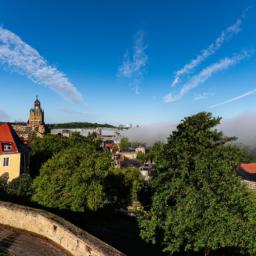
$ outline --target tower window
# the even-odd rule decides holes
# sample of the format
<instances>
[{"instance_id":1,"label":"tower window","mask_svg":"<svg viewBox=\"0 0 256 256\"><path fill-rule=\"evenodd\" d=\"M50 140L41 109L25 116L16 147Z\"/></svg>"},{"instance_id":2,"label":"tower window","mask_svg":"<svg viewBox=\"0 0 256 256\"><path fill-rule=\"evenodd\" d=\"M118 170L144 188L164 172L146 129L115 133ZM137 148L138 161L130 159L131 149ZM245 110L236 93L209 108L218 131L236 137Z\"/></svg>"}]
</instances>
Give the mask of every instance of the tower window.
<instances>
[{"instance_id":1,"label":"tower window","mask_svg":"<svg viewBox=\"0 0 256 256\"><path fill-rule=\"evenodd\" d=\"M3 161L3 166L9 166L9 158L4 158Z\"/></svg>"}]
</instances>

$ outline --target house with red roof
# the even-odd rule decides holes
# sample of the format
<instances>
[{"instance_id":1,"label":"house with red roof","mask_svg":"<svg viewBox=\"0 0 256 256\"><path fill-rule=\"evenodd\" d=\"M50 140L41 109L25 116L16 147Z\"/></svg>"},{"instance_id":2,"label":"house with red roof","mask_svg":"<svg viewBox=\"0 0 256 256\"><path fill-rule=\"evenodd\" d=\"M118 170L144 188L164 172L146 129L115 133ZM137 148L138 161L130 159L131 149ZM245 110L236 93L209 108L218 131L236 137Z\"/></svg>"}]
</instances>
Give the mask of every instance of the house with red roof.
<instances>
[{"instance_id":1,"label":"house with red roof","mask_svg":"<svg viewBox=\"0 0 256 256\"><path fill-rule=\"evenodd\" d=\"M0 125L0 178L10 181L20 176L20 174L28 170L29 158L29 151L27 147L22 143L18 136L9 123L5 123Z\"/></svg>"},{"instance_id":2,"label":"house with red roof","mask_svg":"<svg viewBox=\"0 0 256 256\"><path fill-rule=\"evenodd\" d=\"M251 181L255 181L256 183L256 163L245 163L247 164L243 163L245 164L240 164L238 168L237 167L237 172L243 179Z\"/></svg>"},{"instance_id":3,"label":"house with red roof","mask_svg":"<svg viewBox=\"0 0 256 256\"><path fill-rule=\"evenodd\" d=\"M240 164L237 168L237 173L242 177L244 184L246 184L247 187L254 189L256 189L256 163L242 163L244 164Z\"/></svg>"}]
</instances>

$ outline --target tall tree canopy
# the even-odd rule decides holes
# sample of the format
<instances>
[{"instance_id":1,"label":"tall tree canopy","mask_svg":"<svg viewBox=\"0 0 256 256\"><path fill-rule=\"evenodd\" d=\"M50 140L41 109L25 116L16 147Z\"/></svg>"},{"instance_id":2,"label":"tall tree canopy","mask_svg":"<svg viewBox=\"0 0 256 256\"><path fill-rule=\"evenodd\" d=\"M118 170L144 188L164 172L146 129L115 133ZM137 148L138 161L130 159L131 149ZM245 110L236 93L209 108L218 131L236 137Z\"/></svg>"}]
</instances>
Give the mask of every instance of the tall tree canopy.
<instances>
[{"instance_id":1,"label":"tall tree canopy","mask_svg":"<svg viewBox=\"0 0 256 256\"><path fill-rule=\"evenodd\" d=\"M246 189L241 183L240 178L235 174L235 169L241 160L240 152L234 145L227 143L233 139L228 138L214 128L220 123L220 118L215 118L209 113L203 112L184 119L170 136L168 141L157 160L157 174L152 180L151 185L154 192L151 209L143 212L139 218L139 222L141 229L141 236L148 241L161 244L163 250L170 253L181 252L193 252L208 254L212 251L225 248L235 248L248 254L256 252L254 242L256 237L255 214L255 205Z\"/></svg>"},{"instance_id":2,"label":"tall tree canopy","mask_svg":"<svg viewBox=\"0 0 256 256\"><path fill-rule=\"evenodd\" d=\"M6 189L7 193L11 196L12 196L23 199L30 199L33 193L32 186L32 179L29 174L22 174L22 175L14 179L10 182L7 184Z\"/></svg>"},{"instance_id":3,"label":"tall tree canopy","mask_svg":"<svg viewBox=\"0 0 256 256\"><path fill-rule=\"evenodd\" d=\"M108 198L106 193L104 190L104 180L106 177L111 166L111 159L107 153L100 153L95 150L95 148L87 144L82 147L71 147L55 155L44 164L40 170L40 175L35 179L34 184L35 192L32 199L45 206L63 209L70 209L74 211L84 211L85 209L96 210L101 208L108 203Z\"/></svg>"},{"instance_id":4,"label":"tall tree canopy","mask_svg":"<svg viewBox=\"0 0 256 256\"><path fill-rule=\"evenodd\" d=\"M84 137L77 134L73 134L70 138L66 138L62 136L48 134L43 138L35 138L31 141L30 146L31 150L30 155L30 170L32 177L37 176L42 165L45 162L56 154L61 152L61 151L71 147L81 146L88 143L94 146L98 150L100 150L100 146L101 142L94 134L87 136L89 137Z\"/></svg>"},{"instance_id":5,"label":"tall tree canopy","mask_svg":"<svg viewBox=\"0 0 256 256\"><path fill-rule=\"evenodd\" d=\"M127 207L132 201L137 199L137 194L142 189L143 179L139 171L135 169L126 169L128 170L115 169L113 162L109 153L98 150L97 145L90 143L77 143L74 145L70 142L68 148L61 151L45 162L40 170L40 175L36 177L33 184L34 192L32 199L43 206L82 212L87 210L96 211L103 208L118 208Z\"/></svg>"},{"instance_id":6,"label":"tall tree canopy","mask_svg":"<svg viewBox=\"0 0 256 256\"><path fill-rule=\"evenodd\" d=\"M131 145L131 143L130 143L128 138L127 137L123 137L122 139L121 137L120 144L120 149L123 150L121 149L126 149L130 147Z\"/></svg>"}]
</instances>

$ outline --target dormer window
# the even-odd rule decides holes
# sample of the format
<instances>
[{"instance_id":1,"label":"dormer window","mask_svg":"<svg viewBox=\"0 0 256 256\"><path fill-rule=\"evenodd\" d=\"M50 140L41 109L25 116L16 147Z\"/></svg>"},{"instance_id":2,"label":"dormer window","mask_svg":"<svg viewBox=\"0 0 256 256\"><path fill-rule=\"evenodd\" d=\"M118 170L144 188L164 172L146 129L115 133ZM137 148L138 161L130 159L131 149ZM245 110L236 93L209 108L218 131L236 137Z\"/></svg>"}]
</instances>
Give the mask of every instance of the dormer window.
<instances>
[{"instance_id":1,"label":"dormer window","mask_svg":"<svg viewBox=\"0 0 256 256\"><path fill-rule=\"evenodd\" d=\"M12 149L12 145L9 143L5 143L7 144L3 144L3 151L11 151Z\"/></svg>"}]
</instances>

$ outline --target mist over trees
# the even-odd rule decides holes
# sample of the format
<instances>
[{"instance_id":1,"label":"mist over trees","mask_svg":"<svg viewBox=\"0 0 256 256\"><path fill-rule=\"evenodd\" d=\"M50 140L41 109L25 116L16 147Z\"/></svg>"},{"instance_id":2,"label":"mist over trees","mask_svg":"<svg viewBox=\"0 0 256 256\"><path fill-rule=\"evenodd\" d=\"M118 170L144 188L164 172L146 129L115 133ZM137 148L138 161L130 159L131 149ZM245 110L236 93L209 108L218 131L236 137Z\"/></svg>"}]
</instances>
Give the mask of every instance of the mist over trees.
<instances>
[{"instance_id":1,"label":"mist over trees","mask_svg":"<svg viewBox=\"0 0 256 256\"><path fill-rule=\"evenodd\" d=\"M238 138L235 142L246 146L253 149L256 148L256 135L255 131L256 123L256 112L250 113L242 113L239 115L229 118L223 118L220 123L217 127L217 129L223 132L227 136L234 136ZM131 142L134 141L143 142L150 146L159 141L166 143L167 139L171 132L175 130L179 122L179 121L175 122L156 123L144 125L130 129L126 131L122 132L123 136L128 137Z\"/></svg>"},{"instance_id":2,"label":"mist over trees","mask_svg":"<svg viewBox=\"0 0 256 256\"><path fill-rule=\"evenodd\" d=\"M120 169L115 167L110 153L102 148L102 143L94 133L86 138L74 133L69 139L58 135L46 135L43 139L33 138L30 144L31 160L30 166L31 176L24 174L8 183L0 179L0 199L26 204L32 204L54 209L67 211L74 214L98 213L105 210L112 213L125 209L134 202L140 201L144 209L140 211L137 218L141 237L148 243L159 246L168 255L256 255L255 241L256 237L256 196L243 185L235 170L241 162L256 162L256 150L236 142L234 137L225 136L218 128L222 118L214 118L211 113L202 112L185 118L170 134L166 142L159 141L148 147L145 154L139 154L138 159L142 164L146 161L154 162L155 166L155 172L149 183L145 183L139 171L135 168ZM121 148L126 149L134 144L126 136L121 142Z\"/></svg>"},{"instance_id":3,"label":"mist over trees","mask_svg":"<svg viewBox=\"0 0 256 256\"><path fill-rule=\"evenodd\" d=\"M216 129L221 119L212 117L210 113L204 112L184 119L178 126L176 130L169 136L168 141L157 160L157 172L151 181L150 185L153 191L152 202L150 210L142 212L139 218L139 223L141 230L141 235L145 240L154 244L160 244L165 252L169 254L178 253L195 253L199 255L209 255L213 252L223 250L231 254L236 252L253 255L256 253L255 241L256 237L256 202L252 199L251 195L241 182L235 171L236 166L243 160L243 154L239 148L229 143L234 139L226 137Z\"/></svg>"}]
</instances>

